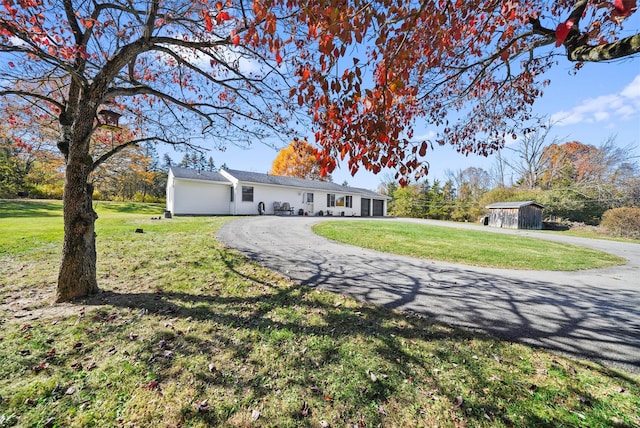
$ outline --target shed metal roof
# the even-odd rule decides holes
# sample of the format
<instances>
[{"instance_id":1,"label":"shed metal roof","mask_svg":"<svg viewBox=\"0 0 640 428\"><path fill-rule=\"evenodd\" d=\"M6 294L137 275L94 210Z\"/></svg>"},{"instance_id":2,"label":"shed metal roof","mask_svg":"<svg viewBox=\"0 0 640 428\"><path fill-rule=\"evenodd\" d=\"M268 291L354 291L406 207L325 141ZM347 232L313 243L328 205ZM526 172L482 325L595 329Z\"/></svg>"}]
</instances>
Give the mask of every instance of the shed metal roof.
<instances>
[{"instance_id":1,"label":"shed metal roof","mask_svg":"<svg viewBox=\"0 0 640 428\"><path fill-rule=\"evenodd\" d=\"M508 209L521 208L527 206L533 205L538 207L542 209L547 208L541 204L534 201L517 201L515 202L502 202L491 204L485 207L488 209Z\"/></svg>"}]
</instances>

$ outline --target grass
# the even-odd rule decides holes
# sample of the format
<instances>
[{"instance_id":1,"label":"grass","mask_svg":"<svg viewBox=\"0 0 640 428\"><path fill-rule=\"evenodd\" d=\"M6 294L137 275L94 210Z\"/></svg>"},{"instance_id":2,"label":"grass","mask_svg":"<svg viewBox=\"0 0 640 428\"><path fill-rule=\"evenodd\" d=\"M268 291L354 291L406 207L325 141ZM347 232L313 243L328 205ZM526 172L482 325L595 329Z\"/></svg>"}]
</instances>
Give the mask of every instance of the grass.
<instances>
[{"instance_id":1,"label":"grass","mask_svg":"<svg viewBox=\"0 0 640 428\"><path fill-rule=\"evenodd\" d=\"M15 244L23 235L4 228L5 221L22 223L9 215L0 220L0 246L15 249L0 256L0 426L182 426L187 427L230 426L307 427L328 426L553 427L631 427L640 425L640 380L637 376L435 323L424 318L359 303L350 298L294 284L222 246L214 237L216 230L229 219L200 217L151 220L149 214L124 213L101 202L97 227L101 294L78 303L52 306L40 303L52 294L59 253L49 247L62 238L54 232L60 218L42 213L34 203L25 203L34 215L21 218L42 225L42 241L34 231L30 247ZM134 234L135 228L144 228L144 234Z\"/></svg>"},{"instance_id":2,"label":"grass","mask_svg":"<svg viewBox=\"0 0 640 428\"><path fill-rule=\"evenodd\" d=\"M313 227L314 232L333 240L379 251L428 259L476 266L515 269L565 271L606 267L624 264L625 259L606 253L577 246L518 236L434 226L397 222L375 221L335 221L321 223Z\"/></svg>"}]
</instances>

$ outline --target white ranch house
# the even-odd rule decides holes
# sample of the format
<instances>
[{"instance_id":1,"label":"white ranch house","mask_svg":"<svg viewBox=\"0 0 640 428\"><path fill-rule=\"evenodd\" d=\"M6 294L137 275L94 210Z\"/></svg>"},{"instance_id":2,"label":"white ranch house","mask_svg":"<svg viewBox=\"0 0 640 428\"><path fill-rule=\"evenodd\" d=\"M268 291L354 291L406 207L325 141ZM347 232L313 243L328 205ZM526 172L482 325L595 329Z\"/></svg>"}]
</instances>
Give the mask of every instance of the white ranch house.
<instances>
[{"instance_id":1,"label":"white ranch house","mask_svg":"<svg viewBox=\"0 0 640 428\"><path fill-rule=\"evenodd\" d=\"M261 213L268 215L303 215L364 216L385 216L387 212L387 196L366 189L343 186L335 183L227 169L222 169L218 172L201 171L171 166L168 176L166 197L167 211L174 215L257 215Z\"/></svg>"}]
</instances>

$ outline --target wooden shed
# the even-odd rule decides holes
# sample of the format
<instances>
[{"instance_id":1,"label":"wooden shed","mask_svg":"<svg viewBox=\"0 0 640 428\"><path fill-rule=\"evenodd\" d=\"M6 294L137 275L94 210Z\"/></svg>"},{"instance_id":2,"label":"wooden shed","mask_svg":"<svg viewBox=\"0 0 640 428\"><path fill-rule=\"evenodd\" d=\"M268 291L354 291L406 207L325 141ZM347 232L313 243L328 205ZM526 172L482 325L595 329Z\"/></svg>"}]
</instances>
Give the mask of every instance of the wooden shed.
<instances>
[{"instance_id":1,"label":"wooden shed","mask_svg":"<svg viewBox=\"0 0 640 428\"><path fill-rule=\"evenodd\" d=\"M491 204L486 207L489 211L488 225L494 227L517 229L529 229L538 230L542 229L542 210L546 207L534 201L522 201L518 202L504 202Z\"/></svg>"}]
</instances>

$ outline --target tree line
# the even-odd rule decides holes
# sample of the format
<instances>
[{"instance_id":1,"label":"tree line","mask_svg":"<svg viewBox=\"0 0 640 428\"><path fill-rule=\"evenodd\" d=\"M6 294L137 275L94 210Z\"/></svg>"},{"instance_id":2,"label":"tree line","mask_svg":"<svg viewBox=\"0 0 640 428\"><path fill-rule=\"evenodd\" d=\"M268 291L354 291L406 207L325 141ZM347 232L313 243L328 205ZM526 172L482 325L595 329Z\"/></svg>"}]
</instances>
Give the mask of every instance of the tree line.
<instances>
[{"instance_id":1,"label":"tree line","mask_svg":"<svg viewBox=\"0 0 640 428\"><path fill-rule=\"evenodd\" d=\"M204 153L194 150L186 150L181 160L176 163L167 152L160 158L156 145L150 141L136 145L132 145L113 155L108 162L99 166L92 175L93 199L98 200L149 202L163 202L165 198L168 171L171 166L175 166L212 171L217 169L212 157L205 157ZM6 126L0 126L0 198L26 197L40 199L61 199L64 186L65 163L63 157L57 150L53 139L49 136L52 132L45 127L32 128L28 143L22 138L16 138L6 130ZM92 154L111 145L111 138L131 138L126 128L116 129L112 128L107 130L98 130L94 136ZM126 135L116 137L113 132L121 133Z\"/></svg>"},{"instance_id":2,"label":"tree line","mask_svg":"<svg viewBox=\"0 0 640 428\"><path fill-rule=\"evenodd\" d=\"M593 225L599 224L604 213L612 208L629 207L640 207L640 171L636 157L631 157L634 147L618 147L613 137L597 146L574 141L545 143L547 132L538 130L526 136L511 150L514 156L508 160L503 156L497 156L491 171L473 167L455 172L448 170L444 181L425 179L401 188L395 180L387 179L382 185L382 191L393 198L389 204L389 211L391 215L460 221L478 221L485 213L485 207L491 203L534 200L546 206L545 215L549 220L580 222Z\"/></svg>"}]
</instances>

